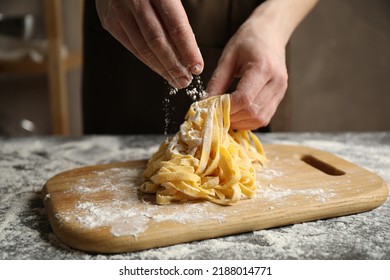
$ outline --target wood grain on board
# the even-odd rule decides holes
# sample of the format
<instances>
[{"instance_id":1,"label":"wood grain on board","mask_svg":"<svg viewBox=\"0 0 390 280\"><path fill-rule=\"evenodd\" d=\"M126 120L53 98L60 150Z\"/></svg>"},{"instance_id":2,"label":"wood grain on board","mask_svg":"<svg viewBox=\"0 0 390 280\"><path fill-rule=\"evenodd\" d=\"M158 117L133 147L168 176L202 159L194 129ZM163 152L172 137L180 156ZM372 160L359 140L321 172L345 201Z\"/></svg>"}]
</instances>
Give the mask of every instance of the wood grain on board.
<instances>
[{"instance_id":1,"label":"wood grain on board","mask_svg":"<svg viewBox=\"0 0 390 280\"><path fill-rule=\"evenodd\" d=\"M61 173L48 180L43 189L43 200L53 231L61 241L70 247L89 252L110 253L128 252L246 232L256 230L364 212L379 207L388 197L388 188L383 179L377 175L327 152L303 146L269 144L264 147L269 161L257 174L258 192L254 198L240 201L232 206L222 206L207 202L197 202L175 203L161 206L155 204L153 195L142 194L138 189L142 181L142 173L146 165L146 160L123 162L78 168Z\"/></svg>"}]
</instances>

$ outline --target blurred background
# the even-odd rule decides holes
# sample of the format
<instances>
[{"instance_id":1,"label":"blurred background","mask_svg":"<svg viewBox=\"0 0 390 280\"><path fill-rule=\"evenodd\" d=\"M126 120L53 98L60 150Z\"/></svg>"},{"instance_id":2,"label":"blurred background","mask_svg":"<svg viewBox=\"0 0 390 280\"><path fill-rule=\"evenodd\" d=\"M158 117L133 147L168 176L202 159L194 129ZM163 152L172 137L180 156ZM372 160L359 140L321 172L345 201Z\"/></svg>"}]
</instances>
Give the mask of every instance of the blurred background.
<instances>
[{"instance_id":1,"label":"blurred background","mask_svg":"<svg viewBox=\"0 0 390 280\"><path fill-rule=\"evenodd\" d=\"M350 131L390 131L390 0L322 0L294 33L288 47L289 89L272 122L272 130L276 132L292 131L299 132L308 131L327 132ZM11 136L38 135L82 135L81 89L82 47L82 0L0 0L0 135Z\"/></svg>"}]
</instances>

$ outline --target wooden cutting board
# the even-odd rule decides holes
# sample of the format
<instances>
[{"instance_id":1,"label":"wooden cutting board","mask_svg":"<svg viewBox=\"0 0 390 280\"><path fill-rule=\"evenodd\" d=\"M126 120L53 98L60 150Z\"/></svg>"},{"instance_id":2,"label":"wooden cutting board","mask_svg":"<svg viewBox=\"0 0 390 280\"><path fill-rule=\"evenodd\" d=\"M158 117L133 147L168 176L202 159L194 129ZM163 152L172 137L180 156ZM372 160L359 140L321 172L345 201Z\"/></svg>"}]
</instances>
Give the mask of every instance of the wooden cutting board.
<instances>
[{"instance_id":1,"label":"wooden cutting board","mask_svg":"<svg viewBox=\"0 0 390 280\"><path fill-rule=\"evenodd\" d=\"M146 165L146 161L134 161L83 167L61 173L50 179L43 188L43 200L53 230L61 241L71 247L89 252L110 253L128 252L257 230L363 212L379 206L387 199L388 189L384 180L377 175L329 153L303 146L275 145L268 144L264 146L269 160L265 167L258 172L258 192L255 198L241 201L231 206L221 206L206 202L183 203L160 206L155 204L154 196L141 193L138 188L142 180L142 173Z\"/></svg>"}]
</instances>

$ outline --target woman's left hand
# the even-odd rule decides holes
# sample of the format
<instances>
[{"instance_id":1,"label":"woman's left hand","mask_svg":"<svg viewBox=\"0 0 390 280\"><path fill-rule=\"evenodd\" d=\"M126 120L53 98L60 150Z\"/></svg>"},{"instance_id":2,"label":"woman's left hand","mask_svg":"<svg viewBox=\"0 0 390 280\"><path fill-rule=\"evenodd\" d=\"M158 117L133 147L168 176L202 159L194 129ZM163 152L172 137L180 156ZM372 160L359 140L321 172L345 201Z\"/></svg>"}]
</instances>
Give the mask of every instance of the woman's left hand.
<instances>
[{"instance_id":1,"label":"woman's left hand","mask_svg":"<svg viewBox=\"0 0 390 280\"><path fill-rule=\"evenodd\" d=\"M275 35L265 33L268 31L257 27L254 21L248 20L237 32L230 40L225 48L218 65L210 81L206 90L210 96L219 94L225 92L232 82L234 78L241 78L237 86L231 97L231 127L235 129L248 130L252 130L267 125L270 121L283 97L287 88L287 82L288 78L285 60L285 52L284 45L273 39Z\"/></svg>"},{"instance_id":2,"label":"woman's left hand","mask_svg":"<svg viewBox=\"0 0 390 280\"><path fill-rule=\"evenodd\" d=\"M313 8L318 0L268 0L258 7L230 40L226 46L206 90L209 96L217 95L225 92L236 77L240 79L236 88L231 97L231 125L232 129L251 130L268 125L286 91L288 78L285 56L285 47L293 31L306 14Z\"/></svg>"}]
</instances>

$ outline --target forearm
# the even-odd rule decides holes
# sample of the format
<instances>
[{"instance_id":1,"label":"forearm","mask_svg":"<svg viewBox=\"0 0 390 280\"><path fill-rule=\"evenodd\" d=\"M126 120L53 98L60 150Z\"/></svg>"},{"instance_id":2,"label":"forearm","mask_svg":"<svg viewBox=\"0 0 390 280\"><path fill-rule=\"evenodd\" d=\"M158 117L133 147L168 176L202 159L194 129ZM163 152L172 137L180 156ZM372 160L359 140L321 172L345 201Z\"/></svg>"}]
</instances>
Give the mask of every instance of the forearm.
<instances>
[{"instance_id":1,"label":"forearm","mask_svg":"<svg viewBox=\"0 0 390 280\"><path fill-rule=\"evenodd\" d=\"M289 40L294 30L316 4L319 0L267 0L256 9L253 13L251 17L256 22L257 20L260 27L266 20L268 26L272 28L275 32L276 38L285 46Z\"/></svg>"},{"instance_id":2,"label":"forearm","mask_svg":"<svg viewBox=\"0 0 390 280\"><path fill-rule=\"evenodd\" d=\"M314 6L318 0L267 0L257 7L248 19L243 23L235 34L229 41L224 50L214 73L208 84L207 91L210 95L216 95L227 91L234 78L241 78L235 90L231 95L231 111L230 120L232 128L241 130L254 129L267 125L270 121L285 93L287 88L288 75L285 60L285 47L293 31Z\"/></svg>"}]
</instances>

